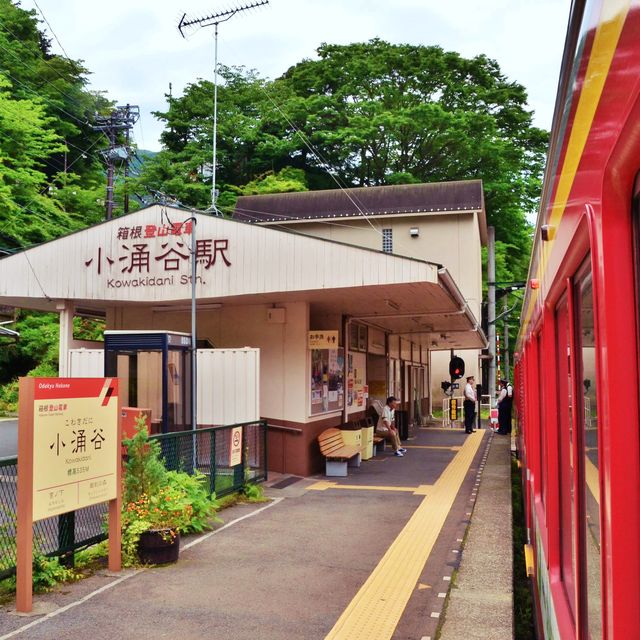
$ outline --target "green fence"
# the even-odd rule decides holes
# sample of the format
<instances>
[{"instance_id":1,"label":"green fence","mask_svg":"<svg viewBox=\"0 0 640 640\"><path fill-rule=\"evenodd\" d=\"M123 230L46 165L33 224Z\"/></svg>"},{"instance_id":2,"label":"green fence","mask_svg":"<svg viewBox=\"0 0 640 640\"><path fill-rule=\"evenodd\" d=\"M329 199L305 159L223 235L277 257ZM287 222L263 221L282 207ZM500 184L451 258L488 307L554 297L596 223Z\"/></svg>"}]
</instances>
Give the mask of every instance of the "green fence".
<instances>
[{"instance_id":1,"label":"green fence","mask_svg":"<svg viewBox=\"0 0 640 640\"><path fill-rule=\"evenodd\" d=\"M260 482L267 479L266 460L267 426L266 421L258 421L198 429L195 433L191 431L176 432L153 436L161 445L161 452L167 469L184 471L191 474L195 468L209 478L211 492L215 492L217 496L222 496L241 489L248 482ZM241 464L230 465L233 446L232 438L239 435L241 429L241 439L236 445L240 450Z\"/></svg>"},{"instance_id":2,"label":"green fence","mask_svg":"<svg viewBox=\"0 0 640 640\"><path fill-rule=\"evenodd\" d=\"M248 482L261 482L267 479L267 421L256 421L216 427L201 428L196 431L184 431L152 436L161 443L161 451L166 467L171 470L181 470L192 474L195 468L209 478L210 491L222 496L239 490ZM107 502L65 514L41 520L34 524L34 544L41 553L50 556L63 556L74 550L88 546L106 538L103 525L107 511ZM16 556L15 543L15 527L17 508L17 487L18 457L0 458L0 579L13 575L15 571ZM231 466L232 439L234 434L239 438L241 427L241 438L235 447L241 447L240 456L241 464Z\"/></svg>"}]
</instances>

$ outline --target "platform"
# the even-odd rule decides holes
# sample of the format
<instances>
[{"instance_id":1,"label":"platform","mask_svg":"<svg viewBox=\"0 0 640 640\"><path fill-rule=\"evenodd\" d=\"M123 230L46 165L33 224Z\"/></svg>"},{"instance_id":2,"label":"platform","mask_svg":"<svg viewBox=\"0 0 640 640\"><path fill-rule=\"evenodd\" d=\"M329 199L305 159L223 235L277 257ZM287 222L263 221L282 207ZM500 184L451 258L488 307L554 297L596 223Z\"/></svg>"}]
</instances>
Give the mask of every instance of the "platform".
<instances>
[{"instance_id":1,"label":"platform","mask_svg":"<svg viewBox=\"0 0 640 640\"><path fill-rule=\"evenodd\" d=\"M507 444L483 429L467 437L462 430L428 428L420 430L416 438L406 443L407 455L400 459L386 452L350 471L347 478L299 478L288 476L270 478L267 492L274 500L268 504L239 505L221 513L225 523L212 533L186 539L177 565L114 575L103 572L34 599L41 613L27 620L11 614L11 605L4 606L0 614L0 640L12 638L46 639L62 637L72 640L86 637L87 628L95 640L115 637L140 640L177 637L187 640L213 637L223 639L385 639L389 638L434 639L440 625L446 640L461 636L448 635L452 620L470 616L469 605L455 609L458 583L448 604L450 587L466 570L476 523L482 521L476 507L495 490L492 449L497 452L498 466L509 467ZM511 593L506 585L499 602L509 610ZM496 625L487 603L481 609L487 624ZM505 523L503 512L495 508L488 516Z\"/></svg>"}]
</instances>

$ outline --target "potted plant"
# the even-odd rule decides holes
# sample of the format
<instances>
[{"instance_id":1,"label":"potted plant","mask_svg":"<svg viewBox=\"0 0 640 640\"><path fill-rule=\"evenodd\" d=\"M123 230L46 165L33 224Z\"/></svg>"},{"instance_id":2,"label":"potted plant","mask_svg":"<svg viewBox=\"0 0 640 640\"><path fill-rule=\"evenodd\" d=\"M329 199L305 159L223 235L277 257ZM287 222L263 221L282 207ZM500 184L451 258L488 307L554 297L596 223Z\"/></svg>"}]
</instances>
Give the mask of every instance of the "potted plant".
<instances>
[{"instance_id":1,"label":"potted plant","mask_svg":"<svg viewBox=\"0 0 640 640\"><path fill-rule=\"evenodd\" d=\"M123 527L134 525L136 530L141 530L137 549L139 560L144 563L160 564L177 561L179 553L180 532L188 530L193 510L187 499L185 492L170 485L161 488L153 495L143 494L134 502L127 503L123 517Z\"/></svg>"},{"instance_id":2,"label":"potted plant","mask_svg":"<svg viewBox=\"0 0 640 640\"><path fill-rule=\"evenodd\" d=\"M199 532L209 527L218 506L214 496L208 494L206 477L197 471L192 475L175 471L168 472L161 459L159 442L149 438L144 417L138 418L135 437L122 441L127 450L127 460L125 466L123 494L122 535L123 565L128 566L138 562L158 564L175 561L179 556L180 533Z\"/></svg>"}]
</instances>

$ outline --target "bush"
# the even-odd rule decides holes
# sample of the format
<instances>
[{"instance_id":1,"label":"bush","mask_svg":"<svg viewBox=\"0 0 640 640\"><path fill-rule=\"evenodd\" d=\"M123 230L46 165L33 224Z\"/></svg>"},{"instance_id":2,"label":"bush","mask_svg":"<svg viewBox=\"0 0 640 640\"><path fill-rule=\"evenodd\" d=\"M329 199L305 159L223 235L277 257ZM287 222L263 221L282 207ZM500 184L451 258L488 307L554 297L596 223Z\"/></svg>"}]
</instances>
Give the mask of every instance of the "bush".
<instances>
[{"instance_id":1,"label":"bush","mask_svg":"<svg viewBox=\"0 0 640 640\"><path fill-rule=\"evenodd\" d=\"M122 553L124 566L130 566L137 563L137 546L141 534L149 529L164 530L163 536L173 537L178 533L200 532L210 527L211 522L215 520L215 513L219 506L214 496L209 494L207 478L197 471L192 475L177 471L167 471L161 458L159 442L149 438L144 417L140 416L136 423L136 433L133 438L122 440L127 449L128 458L125 468L122 522Z\"/></svg>"}]
</instances>

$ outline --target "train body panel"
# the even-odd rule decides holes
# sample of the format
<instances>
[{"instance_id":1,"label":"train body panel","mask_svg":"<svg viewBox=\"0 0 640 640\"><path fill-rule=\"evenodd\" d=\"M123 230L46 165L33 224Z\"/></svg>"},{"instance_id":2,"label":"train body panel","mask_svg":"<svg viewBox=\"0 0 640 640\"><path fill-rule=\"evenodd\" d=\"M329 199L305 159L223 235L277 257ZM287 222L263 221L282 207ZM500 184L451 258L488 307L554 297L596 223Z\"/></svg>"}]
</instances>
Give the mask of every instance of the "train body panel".
<instances>
[{"instance_id":1,"label":"train body panel","mask_svg":"<svg viewBox=\"0 0 640 640\"><path fill-rule=\"evenodd\" d=\"M640 634L640 611L636 587L640 578L640 558L636 548L640 537L640 438L638 349L638 293L640 242L640 197L634 198L640 161L640 11L638 3L607 0L595 2L573 2L549 153L516 358L516 398L520 434L518 444L523 461L527 524L536 555L536 591L540 627L548 638L632 638Z\"/></svg>"}]
</instances>

